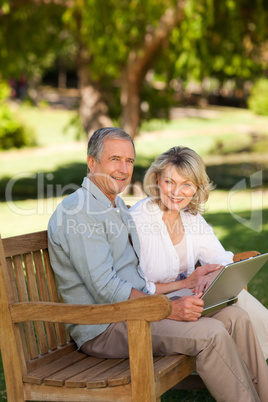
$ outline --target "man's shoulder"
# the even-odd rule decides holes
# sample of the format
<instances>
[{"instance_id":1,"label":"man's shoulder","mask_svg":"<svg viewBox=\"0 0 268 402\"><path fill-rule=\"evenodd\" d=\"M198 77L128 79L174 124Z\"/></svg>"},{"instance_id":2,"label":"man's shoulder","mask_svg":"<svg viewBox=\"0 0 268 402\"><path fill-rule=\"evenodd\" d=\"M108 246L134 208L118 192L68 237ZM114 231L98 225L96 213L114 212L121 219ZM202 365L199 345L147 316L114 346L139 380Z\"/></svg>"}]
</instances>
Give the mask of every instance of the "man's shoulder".
<instances>
[{"instance_id":1,"label":"man's shoulder","mask_svg":"<svg viewBox=\"0 0 268 402\"><path fill-rule=\"evenodd\" d=\"M117 196L116 199L116 203L118 207L122 209L127 210L129 209L124 200L119 196Z\"/></svg>"}]
</instances>

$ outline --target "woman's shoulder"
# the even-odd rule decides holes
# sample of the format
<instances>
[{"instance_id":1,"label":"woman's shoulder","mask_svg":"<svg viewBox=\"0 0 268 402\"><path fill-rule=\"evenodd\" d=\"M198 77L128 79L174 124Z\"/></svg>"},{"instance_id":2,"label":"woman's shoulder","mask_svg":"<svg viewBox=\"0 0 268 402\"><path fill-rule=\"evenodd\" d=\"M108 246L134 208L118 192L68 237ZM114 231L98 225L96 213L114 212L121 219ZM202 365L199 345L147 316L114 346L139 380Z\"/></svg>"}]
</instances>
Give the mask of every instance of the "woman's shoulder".
<instances>
[{"instance_id":1,"label":"woman's shoulder","mask_svg":"<svg viewBox=\"0 0 268 402\"><path fill-rule=\"evenodd\" d=\"M147 202L148 198L149 197L142 199L137 202L132 206L130 207L129 211L132 213L136 211L140 211L138 210L142 209L143 204L145 204Z\"/></svg>"},{"instance_id":2,"label":"woman's shoulder","mask_svg":"<svg viewBox=\"0 0 268 402\"><path fill-rule=\"evenodd\" d=\"M192 231L194 226L195 230L195 233L199 233L204 231L205 229L206 233L213 231L212 227L209 224L203 216L199 213L198 212L195 216L189 212L185 210L181 212L181 214L185 229L190 227Z\"/></svg>"},{"instance_id":3,"label":"woman's shoulder","mask_svg":"<svg viewBox=\"0 0 268 402\"><path fill-rule=\"evenodd\" d=\"M160 211L158 205L152 201L149 197L146 198L139 201L134 205L129 210L134 219L146 219L146 220L150 217L157 215Z\"/></svg>"},{"instance_id":4,"label":"woman's shoulder","mask_svg":"<svg viewBox=\"0 0 268 402\"><path fill-rule=\"evenodd\" d=\"M153 203L151 199L148 197L145 198L139 201L130 208L130 212L145 211L152 211L156 210L157 206L157 204Z\"/></svg>"}]
</instances>

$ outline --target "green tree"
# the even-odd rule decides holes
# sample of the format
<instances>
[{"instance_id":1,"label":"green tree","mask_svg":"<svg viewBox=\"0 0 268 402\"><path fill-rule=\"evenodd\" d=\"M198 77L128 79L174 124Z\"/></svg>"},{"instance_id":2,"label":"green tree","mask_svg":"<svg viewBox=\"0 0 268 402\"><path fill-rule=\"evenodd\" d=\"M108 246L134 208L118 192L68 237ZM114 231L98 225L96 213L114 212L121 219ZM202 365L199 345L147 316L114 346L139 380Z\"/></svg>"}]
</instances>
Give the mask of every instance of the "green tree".
<instances>
[{"instance_id":1,"label":"green tree","mask_svg":"<svg viewBox=\"0 0 268 402\"><path fill-rule=\"evenodd\" d=\"M18 0L10 1L2 0L0 11L0 71L2 79L19 78L22 74L27 77L31 89L35 89L39 84L43 74L54 65L56 60L63 59L67 62L68 60L73 58L76 52L76 45L73 41L72 33L65 29L63 21L63 15L69 3L57 1Z\"/></svg>"},{"instance_id":2,"label":"green tree","mask_svg":"<svg viewBox=\"0 0 268 402\"><path fill-rule=\"evenodd\" d=\"M169 84L172 78L191 79L201 79L206 76L214 76L223 81L225 77L235 77L241 79L249 79L263 68L259 55L259 44L266 38L267 14L264 3L259 0L226 0L219 3L214 0L162 0L145 2L141 0L121 0L119 6L117 0L77 0L75 4L76 25L80 51L78 67L82 100L80 110L82 121L87 132L107 124L107 103L112 101L115 86L119 87L121 112L120 126L135 137L140 123L140 107L145 80L149 70L154 69L156 74ZM69 8L65 21L73 23L74 9ZM107 95L111 95L107 102Z\"/></svg>"},{"instance_id":3,"label":"green tree","mask_svg":"<svg viewBox=\"0 0 268 402\"><path fill-rule=\"evenodd\" d=\"M109 107L120 109L120 126L134 137L138 130L141 115L140 109L143 93L148 72L151 71L168 85L172 79L201 79L206 76L215 76L223 81L226 76L247 79L260 72L263 67L258 45L267 37L267 12L264 0L185 0L98 0L22 0L11 2L3 1L1 21L6 20L4 26L0 28L0 46L5 57L0 65L0 69L7 70L5 63L12 69L11 53L6 49L13 48L13 63L16 69L30 68L42 71L52 64L57 57L72 58L76 66L81 94L80 116L85 131L89 134L97 128L112 124L109 114ZM5 44L5 38L9 33L11 37L9 43ZM11 30L15 23L15 33ZM18 35L21 41L18 46Z\"/></svg>"}]
</instances>

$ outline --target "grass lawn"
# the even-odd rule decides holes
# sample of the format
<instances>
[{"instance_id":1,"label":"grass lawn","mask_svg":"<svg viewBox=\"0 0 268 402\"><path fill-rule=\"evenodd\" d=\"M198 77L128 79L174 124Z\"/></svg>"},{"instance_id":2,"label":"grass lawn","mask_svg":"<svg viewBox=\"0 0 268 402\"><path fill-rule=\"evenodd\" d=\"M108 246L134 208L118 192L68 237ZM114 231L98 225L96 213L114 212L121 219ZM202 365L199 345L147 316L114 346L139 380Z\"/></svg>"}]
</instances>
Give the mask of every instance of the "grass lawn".
<instances>
[{"instance_id":1,"label":"grass lawn","mask_svg":"<svg viewBox=\"0 0 268 402\"><path fill-rule=\"evenodd\" d=\"M157 120L142 124L140 135L135 139L137 158L133 181L141 181L145 170L156 155L175 145L189 146L202 155L208 167L209 175L218 186L217 190L213 191L207 205L205 217L212 226L226 249L236 252L255 249L261 252L268 251L268 192L265 187L268 180L267 175L268 153L265 145L268 138L268 118L257 116L248 111L228 108L211 108L204 111L198 110L191 112L193 117L185 117L187 113L180 117L169 122ZM36 130L39 146L31 149L13 150L0 152L0 232L3 237L46 229L48 220L57 205L65 194L76 189L80 184L86 172L86 140L74 141L75 128L71 128L64 134L64 129L74 115L72 111L37 109L23 107L18 109L21 118ZM265 266L249 284L249 291L268 308L268 270ZM171 402L175 400L190 401L213 401L207 391L185 391L171 390L162 397L162 401ZM250 181L250 175L261 171L262 186L253 187ZM6 400L3 372L0 368L0 400ZM134 197L127 197L126 202L131 205L138 199ZM226 151L226 155L220 155L219 149ZM6 200L5 194L10 194L10 199ZM256 147L261 144L257 152ZM229 152L231 146L233 153Z\"/></svg>"}]
</instances>

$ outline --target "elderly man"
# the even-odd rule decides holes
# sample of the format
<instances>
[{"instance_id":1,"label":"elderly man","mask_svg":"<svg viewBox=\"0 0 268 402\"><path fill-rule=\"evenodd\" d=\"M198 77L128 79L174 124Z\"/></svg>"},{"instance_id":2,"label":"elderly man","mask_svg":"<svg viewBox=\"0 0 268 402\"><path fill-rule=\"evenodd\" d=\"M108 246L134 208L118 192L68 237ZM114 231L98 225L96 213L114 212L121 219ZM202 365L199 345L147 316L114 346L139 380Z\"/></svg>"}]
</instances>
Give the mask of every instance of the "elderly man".
<instances>
[{"instance_id":1,"label":"elderly man","mask_svg":"<svg viewBox=\"0 0 268 402\"><path fill-rule=\"evenodd\" d=\"M139 244L136 230L127 208L118 194L124 190L131 180L135 158L135 149L131 138L123 131L117 128L103 128L95 132L89 141L87 162L88 168L88 177L84 178L81 188L64 199L59 205L50 220L48 227L50 260L58 280L61 294L65 303L94 304L113 303L148 295L145 278L139 263ZM217 401L266 401L268 393L268 369L250 321L246 313L234 305L221 310L208 317L201 317L203 302L198 295L179 298L173 302L173 310L168 319L151 324L153 349L155 355L183 354L196 356L197 370L210 392ZM85 353L99 357L128 357L127 331L125 322L107 325L68 325L69 332L77 344Z\"/></svg>"}]
</instances>

